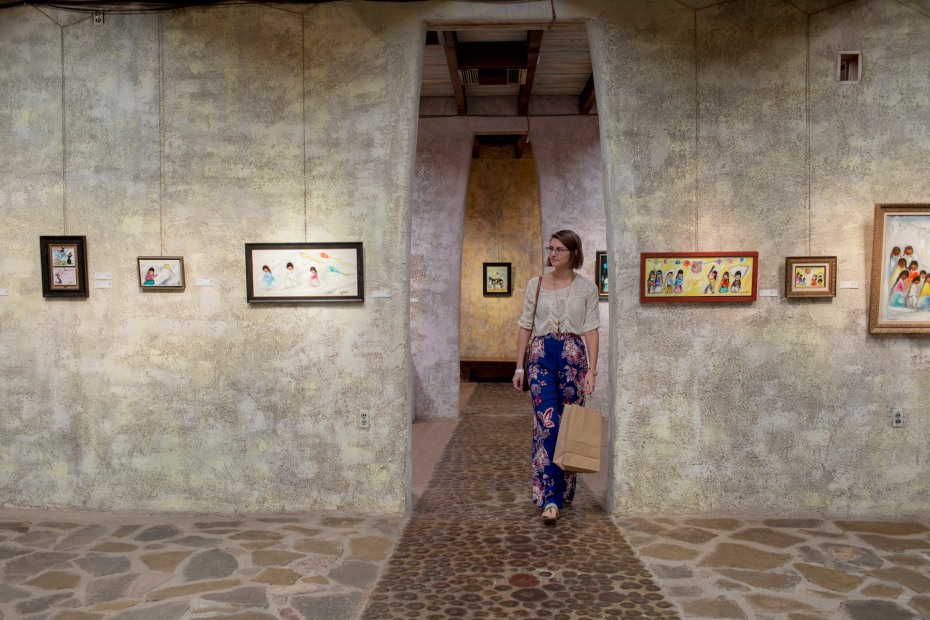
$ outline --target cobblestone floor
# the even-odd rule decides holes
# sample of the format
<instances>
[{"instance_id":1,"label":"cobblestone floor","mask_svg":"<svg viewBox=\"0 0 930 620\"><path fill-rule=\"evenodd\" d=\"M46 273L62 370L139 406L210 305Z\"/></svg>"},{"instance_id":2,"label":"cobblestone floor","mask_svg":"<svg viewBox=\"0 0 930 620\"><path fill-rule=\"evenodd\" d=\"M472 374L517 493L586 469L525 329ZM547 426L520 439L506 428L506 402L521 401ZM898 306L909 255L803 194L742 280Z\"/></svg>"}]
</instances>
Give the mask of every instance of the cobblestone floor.
<instances>
[{"instance_id":1,"label":"cobblestone floor","mask_svg":"<svg viewBox=\"0 0 930 620\"><path fill-rule=\"evenodd\" d=\"M530 455L532 424L527 396L501 385L484 384L473 395L373 595L363 616L367 620L402 618L438 620L449 618L548 618L566 620L589 618L679 618L671 603L665 600L651 575L587 489L580 489L573 504L554 525L544 525L530 499Z\"/></svg>"},{"instance_id":2,"label":"cobblestone floor","mask_svg":"<svg viewBox=\"0 0 930 620\"><path fill-rule=\"evenodd\" d=\"M913 620L930 618L930 522L776 517L662 515L609 520L594 499L603 497L604 476L582 476L576 503L555 526L543 526L528 499L530 426L527 398L504 385L479 384L431 481L418 468L435 460L436 449L414 450L414 468L425 489L401 540L404 520L328 514L250 517L0 509L0 620L178 620L220 618L247 620L343 620L393 618L723 618L771 620ZM438 426L427 433L414 433L414 443L446 440Z\"/></svg>"}]
</instances>

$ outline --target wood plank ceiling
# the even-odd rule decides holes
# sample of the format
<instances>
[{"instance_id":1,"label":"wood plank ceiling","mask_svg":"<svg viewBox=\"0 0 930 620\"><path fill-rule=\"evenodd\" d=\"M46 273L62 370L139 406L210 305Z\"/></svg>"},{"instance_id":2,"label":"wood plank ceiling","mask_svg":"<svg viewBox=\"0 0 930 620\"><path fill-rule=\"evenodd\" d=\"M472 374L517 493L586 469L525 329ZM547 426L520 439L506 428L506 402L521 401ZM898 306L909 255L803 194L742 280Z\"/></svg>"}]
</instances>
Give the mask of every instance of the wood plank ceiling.
<instances>
[{"instance_id":1,"label":"wood plank ceiling","mask_svg":"<svg viewBox=\"0 0 930 620\"><path fill-rule=\"evenodd\" d=\"M532 97L571 97L577 99L578 114L588 114L596 110L593 75L586 30L584 23L559 23L543 29L522 30L503 28L431 29L426 36L420 97L437 97L454 98L459 115L468 115L468 100L477 97L512 97L518 116L527 115Z\"/></svg>"}]
</instances>

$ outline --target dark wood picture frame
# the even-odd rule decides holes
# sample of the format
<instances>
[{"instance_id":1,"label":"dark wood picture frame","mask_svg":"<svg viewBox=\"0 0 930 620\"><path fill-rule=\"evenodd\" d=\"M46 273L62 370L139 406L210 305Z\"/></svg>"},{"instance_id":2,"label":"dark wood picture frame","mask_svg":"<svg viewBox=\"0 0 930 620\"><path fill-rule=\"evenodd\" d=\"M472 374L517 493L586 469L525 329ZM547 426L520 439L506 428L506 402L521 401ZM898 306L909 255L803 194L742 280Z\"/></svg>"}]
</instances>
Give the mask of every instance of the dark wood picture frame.
<instances>
[{"instance_id":1,"label":"dark wood picture frame","mask_svg":"<svg viewBox=\"0 0 930 620\"><path fill-rule=\"evenodd\" d=\"M639 290L641 303L744 303L755 302L757 295L758 251L741 251L737 252L655 252L640 253L640 281ZM662 280L661 289L651 285L650 271L661 274ZM668 279L669 271L673 274L669 283Z\"/></svg>"},{"instance_id":2,"label":"dark wood picture frame","mask_svg":"<svg viewBox=\"0 0 930 620\"><path fill-rule=\"evenodd\" d=\"M364 299L364 267L362 242L306 242L302 243L245 243L246 290L248 303L362 303Z\"/></svg>"},{"instance_id":3,"label":"dark wood picture frame","mask_svg":"<svg viewBox=\"0 0 930 620\"><path fill-rule=\"evenodd\" d=\"M512 263L508 262L493 262L495 263L484 262L482 270L483 292L483 296L488 297L507 297L512 295L513 282ZM503 277L500 276L503 271Z\"/></svg>"},{"instance_id":4,"label":"dark wood picture frame","mask_svg":"<svg viewBox=\"0 0 930 620\"><path fill-rule=\"evenodd\" d=\"M140 290L144 292L183 292L186 287L186 278L184 267L183 257L175 256L139 256L137 260L137 272ZM148 271L157 269L161 270L154 273L152 281L147 278Z\"/></svg>"},{"instance_id":5,"label":"dark wood picture frame","mask_svg":"<svg viewBox=\"0 0 930 620\"><path fill-rule=\"evenodd\" d=\"M609 277L607 255L607 251L596 251L595 262L595 281L600 299L607 299L609 296Z\"/></svg>"},{"instance_id":6,"label":"dark wood picture frame","mask_svg":"<svg viewBox=\"0 0 930 620\"><path fill-rule=\"evenodd\" d=\"M40 236L40 250L43 298L85 298L89 296L87 269L87 245L85 236Z\"/></svg>"},{"instance_id":7,"label":"dark wood picture frame","mask_svg":"<svg viewBox=\"0 0 930 620\"><path fill-rule=\"evenodd\" d=\"M803 257L785 257L785 298L820 298L836 296L836 278L837 256L807 256Z\"/></svg>"}]
</instances>

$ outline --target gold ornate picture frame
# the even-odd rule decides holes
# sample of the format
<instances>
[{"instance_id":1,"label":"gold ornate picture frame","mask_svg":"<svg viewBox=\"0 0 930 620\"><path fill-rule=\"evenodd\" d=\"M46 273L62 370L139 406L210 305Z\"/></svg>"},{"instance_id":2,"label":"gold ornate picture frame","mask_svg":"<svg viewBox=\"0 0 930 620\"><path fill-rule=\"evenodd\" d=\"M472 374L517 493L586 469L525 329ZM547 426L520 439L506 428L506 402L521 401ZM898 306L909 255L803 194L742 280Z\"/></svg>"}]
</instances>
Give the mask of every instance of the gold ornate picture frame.
<instances>
[{"instance_id":1,"label":"gold ornate picture frame","mask_svg":"<svg viewBox=\"0 0 930 620\"><path fill-rule=\"evenodd\" d=\"M869 311L869 331L873 334L891 334L895 333L930 334L930 203L877 203L874 212L873 239Z\"/></svg>"}]
</instances>

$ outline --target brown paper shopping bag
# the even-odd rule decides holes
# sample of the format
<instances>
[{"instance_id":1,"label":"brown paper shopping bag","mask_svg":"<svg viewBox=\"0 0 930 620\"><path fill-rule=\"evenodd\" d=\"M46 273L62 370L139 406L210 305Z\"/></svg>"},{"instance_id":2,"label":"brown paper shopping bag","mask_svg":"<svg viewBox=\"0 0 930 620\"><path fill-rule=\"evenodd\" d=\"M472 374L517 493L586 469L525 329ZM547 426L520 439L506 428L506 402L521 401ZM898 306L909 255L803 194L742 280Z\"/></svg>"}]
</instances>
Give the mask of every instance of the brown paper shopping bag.
<instances>
[{"instance_id":1,"label":"brown paper shopping bag","mask_svg":"<svg viewBox=\"0 0 930 620\"><path fill-rule=\"evenodd\" d=\"M551 461L566 471L585 473L599 472L601 437L601 416L598 411L574 404L565 406L562 416L554 456Z\"/></svg>"}]
</instances>

